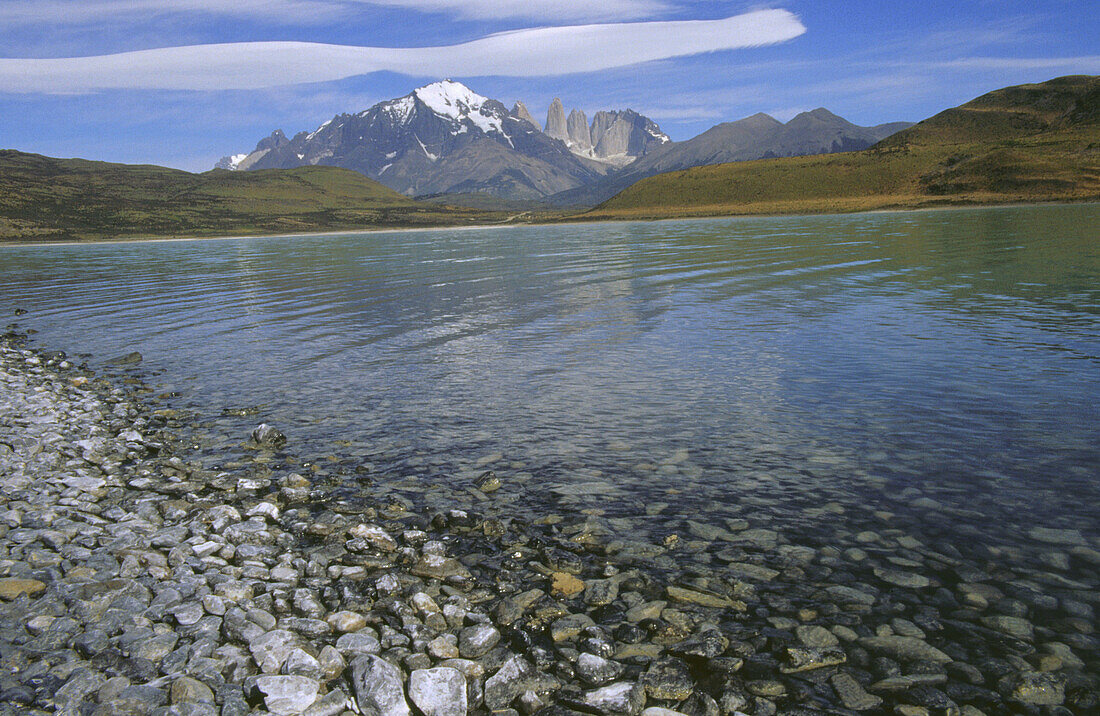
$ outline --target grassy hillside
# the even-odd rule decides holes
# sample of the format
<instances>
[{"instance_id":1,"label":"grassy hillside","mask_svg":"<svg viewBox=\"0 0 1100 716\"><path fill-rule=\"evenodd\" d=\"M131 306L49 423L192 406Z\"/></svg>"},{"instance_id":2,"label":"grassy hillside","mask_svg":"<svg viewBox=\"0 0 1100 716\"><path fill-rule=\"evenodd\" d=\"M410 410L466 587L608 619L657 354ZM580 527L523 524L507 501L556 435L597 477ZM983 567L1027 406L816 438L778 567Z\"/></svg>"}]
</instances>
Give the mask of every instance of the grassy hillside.
<instances>
[{"instance_id":1,"label":"grassy hillside","mask_svg":"<svg viewBox=\"0 0 1100 716\"><path fill-rule=\"evenodd\" d=\"M215 171L197 174L155 166L138 166L45 157L8 150L0 152L0 241L69 240L116 238L139 236L196 236L462 224L495 220L496 216L479 210L434 206L415 202L355 172L330 166L248 172Z\"/></svg>"},{"instance_id":2,"label":"grassy hillside","mask_svg":"<svg viewBox=\"0 0 1100 716\"><path fill-rule=\"evenodd\" d=\"M655 176L639 182L593 210L574 218L593 219L653 218L721 215L841 212L886 208L910 208L956 204L1091 200L1100 199L1100 77L1075 76L994 91L957 108L950 109L887 138L869 150L852 153L754 161L702 167Z\"/></svg>"}]
</instances>

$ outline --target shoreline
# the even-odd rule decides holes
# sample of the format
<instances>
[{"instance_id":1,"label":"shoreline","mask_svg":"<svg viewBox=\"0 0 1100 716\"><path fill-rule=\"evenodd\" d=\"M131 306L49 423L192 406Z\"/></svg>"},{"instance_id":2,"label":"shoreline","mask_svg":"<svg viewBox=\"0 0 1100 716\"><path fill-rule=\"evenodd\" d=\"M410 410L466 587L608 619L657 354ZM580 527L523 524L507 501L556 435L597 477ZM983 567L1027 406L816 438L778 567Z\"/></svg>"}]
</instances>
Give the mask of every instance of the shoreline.
<instances>
[{"instance_id":1,"label":"shoreline","mask_svg":"<svg viewBox=\"0 0 1100 716\"><path fill-rule=\"evenodd\" d=\"M427 716L473 713L622 716L730 716L734 714L879 713L1085 713L1100 706L1100 643L1086 626L1100 598L1058 573L1044 577L1006 551L1001 565L1053 586L1030 597L936 544L865 541L871 559L885 556L877 587L856 580L848 551L803 547L755 524L700 525L657 544L613 548L584 518L560 523L353 500L298 473L281 441L260 432L251 463L211 470L188 446L192 424L143 396L141 373L121 369L116 377L93 376L61 355L30 348L22 335L9 333L0 345L0 635L0 713L209 714L408 714L410 704ZM1096 575L1100 555L1078 531L1037 529L1034 537L1088 577ZM704 541L731 550L733 561L713 570L691 561L691 545ZM474 486L490 502L500 480L487 473Z\"/></svg>"},{"instance_id":2,"label":"shoreline","mask_svg":"<svg viewBox=\"0 0 1100 716\"><path fill-rule=\"evenodd\" d=\"M582 214L556 219L512 223L445 225L426 227L359 228L342 230L272 234L234 234L210 236L169 236L127 237L58 241L8 241L0 238L0 248L25 248L43 246L69 246L111 244L210 241L230 241L250 239L276 239L322 237L348 235L366 235L384 233L411 233L441 231L466 231L545 226L580 226L598 224L734 219L753 219L866 215L873 214L1061 206L1071 206L1100 204L1100 199L1088 198L1077 200L1024 201L954 203L940 206L884 207L856 211L723 214L685 214L681 216L601 217L585 219Z\"/></svg>"}]
</instances>

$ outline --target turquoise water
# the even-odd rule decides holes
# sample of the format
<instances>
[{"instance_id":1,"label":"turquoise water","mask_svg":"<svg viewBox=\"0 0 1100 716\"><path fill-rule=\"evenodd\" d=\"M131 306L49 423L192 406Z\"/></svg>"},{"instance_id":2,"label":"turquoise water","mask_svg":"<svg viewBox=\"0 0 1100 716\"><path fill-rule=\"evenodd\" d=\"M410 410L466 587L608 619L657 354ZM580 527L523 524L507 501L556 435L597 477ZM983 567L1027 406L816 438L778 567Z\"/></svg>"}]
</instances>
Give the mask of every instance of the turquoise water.
<instances>
[{"instance_id":1,"label":"turquoise water","mask_svg":"<svg viewBox=\"0 0 1100 716\"><path fill-rule=\"evenodd\" d=\"M144 354L143 370L210 428L212 450L234 451L260 419L279 426L320 478L370 474L369 491L415 503L424 499L534 515L582 510L659 532L672 520L759 516L769 524L817 530L816 506L833 501L844 508L844 522L829 526L829 541L892 513L894 525L929 536L1011 542L1029 525L1076 528L1095 538L1100 519L1100 205L1080 205L852 215L372 233L331 236L0 248L0 310L27 309L20 321L43 347L88 353L92 368L133 349ZM494 469L506 484L488 505L467 490L473 475ZM221 418L222 409L260 406L257 417Z\"/></svg>"}]
</instances>

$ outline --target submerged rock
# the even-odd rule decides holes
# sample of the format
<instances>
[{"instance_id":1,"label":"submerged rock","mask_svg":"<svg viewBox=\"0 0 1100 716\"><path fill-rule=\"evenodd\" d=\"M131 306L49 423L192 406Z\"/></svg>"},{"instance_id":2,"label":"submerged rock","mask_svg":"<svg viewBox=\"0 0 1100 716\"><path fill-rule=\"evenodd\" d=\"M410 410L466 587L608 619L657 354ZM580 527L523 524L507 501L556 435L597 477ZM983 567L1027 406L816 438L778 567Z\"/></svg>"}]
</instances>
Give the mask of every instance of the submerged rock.
<instances>
[{"instance_id":1,"label":"submerged rock","mask_svg":"<svg viewBox=\"0 0 1100 716\"><path fill-rule=\"evenodd\" d=\"M277 449L286 445L287 439L283 433L274 427L264 423L258 426L252 431L251 436L252 440L259 446L272 449Z\"/></svg>"}]
</instances>

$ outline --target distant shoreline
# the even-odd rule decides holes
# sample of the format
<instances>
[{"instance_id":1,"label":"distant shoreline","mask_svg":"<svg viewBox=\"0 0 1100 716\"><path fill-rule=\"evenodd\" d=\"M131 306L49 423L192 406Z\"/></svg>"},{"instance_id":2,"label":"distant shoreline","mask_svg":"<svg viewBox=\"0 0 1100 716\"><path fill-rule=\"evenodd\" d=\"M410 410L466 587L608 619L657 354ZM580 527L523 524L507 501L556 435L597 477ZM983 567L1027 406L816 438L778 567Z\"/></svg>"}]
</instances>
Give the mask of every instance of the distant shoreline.
<instances>
[{"instance_id":1,"label":"distant shoreline","mask_svg":"<svg viewBox=\"0 0 1100 716\"><path fill-rule=\"evenodd\" d=\"M72 246L97 244L211 241L231 241L244 239L299 238L365 234L426 232L443 230L452 231L466 231L541 226L555 226L699 220L835 216L911 212L923 212L1001 208L1081 205L1100 204L1100 197L1075 200L984 202L967 203L960 202L931 206L885 206L853 211L799 211L768 213L686 213L682 215L598 216L588 219L580 214L553 220L530 221L521 223L502 223L463 225L443 225L427 227L383 227L267 234L263 233L231 234L208 236L131 236L78 240L44 241L7 240L0 237L0 248L24 248L40 246Z\"/></svg>"}]
</instances>

